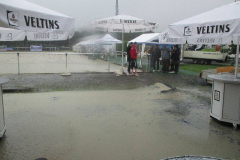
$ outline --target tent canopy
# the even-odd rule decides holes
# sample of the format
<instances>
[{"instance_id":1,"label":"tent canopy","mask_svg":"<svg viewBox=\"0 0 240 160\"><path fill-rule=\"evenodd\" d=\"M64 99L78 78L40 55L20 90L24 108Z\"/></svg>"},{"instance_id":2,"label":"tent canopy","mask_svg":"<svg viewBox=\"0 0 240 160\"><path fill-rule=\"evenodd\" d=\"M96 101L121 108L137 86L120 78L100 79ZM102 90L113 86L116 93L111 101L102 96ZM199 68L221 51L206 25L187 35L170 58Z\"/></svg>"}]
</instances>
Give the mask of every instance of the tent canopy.
<instances>
[{"instance_id":1,"label":"tent canopy","mask_svg":"<svg viewBox=\"0 0 240 160\"><path fill-rule=\"evenodd\" d=\"M240 34L240 2L235 2L230 4L229 4L212 10L190 18L169 25L168 29L170 37L185 37L189 43L208 44L230 44L233 39L235 43L236 42L236 38L235 40L234 37Z\"/></svg>"},{"instance_id":2,"label":"tent canopy","mask_svg":"<svg viewBox=\"0 0 240 160\"><path fill-rule=\"evenodd\" d=\"M96 44L109 45L122 43L122 41L121 41L117 39L116 39L109 34L106 34L105 36L100 39L96 40L95 42Z\"/></svg>"},{"instance_id":3,"label":"tent canopy","mask_svg":"<svg viewBox=\"0 0 240 160\"><path fill-rule=\"evenodd\" d=\"M108 34L106 34L106 35L99 39L94 39L83 41L80 42L75 45L110 45L118 43L122 43L122 41L116 39L110 35Z\"/></svg>"},{"instance_id":4,"label":"tent canopy","mask_svg":"<svg viewBox=\"0 0 240 160\"><path fill-rule=\"evenodd\" d=\"M232 40L237 46L236 57L239 57L239 53L240 21L240 2L238 1L215 9L201 14L187 19L173 24L169 25L168 30L171 37L182 37L186 38L188 42L194 44L197 40L198 44L232 44ZM237 78L238 72L238 58L236 58L235 69L235 78Z\"/></svg>"},{"instance_id":5,"label":"tent canopy","mask_svg":"<svg viewBox=\"0 0 240 160\"><path fill-rule=\"evenodd\" d=\"M1 1L0 4L0 26L6 28L10 28L22 30L30 32L45 33L54 32L55 36L57 34L61 35L62 34L68 35L63 37L71 38L74 34L74 19L65 15L51 10L37 5L24 0L8 0L6 1Z\"/></svg>"},{"instance_id":6,"label":"tent canopy","mask_svg":"<svg viewBox=\"0 0 240 160\"><path fill-rule=\"evenodd\" d=\"M162 44L181 44L186 43L186 39L184 37L182 38L177 37L177 38L170 37L169 34L168 30L164 30L166 31L160 33L159 36L159 43Z\"/></svg>"},{"instance_id":7,"label":"tent canopy","mask_svg":"<svg viewBox=\"0 0 240 160\"><path fill-rule=\"evenodd\" d=\"M147 44L151 43L155 44L158 42L152 42L158 40L159 38L160 33L150 33L148 34L143 34L128 42L129 43L134 42L132 43L136 42L140 44L145 43L149 43Z\"/></svg>"}]
</instances>

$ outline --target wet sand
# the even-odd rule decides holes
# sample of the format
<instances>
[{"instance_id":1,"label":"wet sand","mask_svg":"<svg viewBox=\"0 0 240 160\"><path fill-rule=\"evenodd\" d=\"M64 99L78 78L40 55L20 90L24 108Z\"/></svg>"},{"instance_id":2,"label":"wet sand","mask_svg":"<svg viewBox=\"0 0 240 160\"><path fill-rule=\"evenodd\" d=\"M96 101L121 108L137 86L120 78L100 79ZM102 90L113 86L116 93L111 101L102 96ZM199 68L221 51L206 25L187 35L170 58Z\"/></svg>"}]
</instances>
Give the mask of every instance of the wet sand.
<instances>
[{"instance_id":1,"label":"wet sand","mask_svg":"<svg viewBox=\"0 0 240 160\"><path fill-rule=\"evenodd\" d=\"M240 159L240 131L234 131L231 125L225 125L214 120L209 117L210 103L210 93L197 88L178 88L175 90L168 91L170 88L162 84L158 83L157 84L132 90L78 91L13 94L4 94L5 111L7 130L5 137L0 142L0 159L15 160L28 159L32 159L40 157L45 157L51 160L114 160L130 160L134 159L139 160L155 160L168 157L184 155L199 155L210 156L228 159Z\"/></svg>"}]
</instances>

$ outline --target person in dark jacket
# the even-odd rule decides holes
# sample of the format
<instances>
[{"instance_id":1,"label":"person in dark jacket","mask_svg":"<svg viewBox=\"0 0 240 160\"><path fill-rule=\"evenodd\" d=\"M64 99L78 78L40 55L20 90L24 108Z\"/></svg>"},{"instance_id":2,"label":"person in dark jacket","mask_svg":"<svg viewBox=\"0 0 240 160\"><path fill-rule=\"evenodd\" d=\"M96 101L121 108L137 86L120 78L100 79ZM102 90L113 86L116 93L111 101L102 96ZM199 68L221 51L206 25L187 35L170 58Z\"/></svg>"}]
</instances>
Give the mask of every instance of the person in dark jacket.
<instances>
[{"instance_id":1,"label":"person in dark jacket","mask_svg":"<svg viewBox=\"0 0 240 160\"><path fill-rule=\"evenodd\" d=\"M126 50L127 54L127 60L129 64L128 67L128 71L130 75L131 61L130 50L131 50L133 43L131 42L128 46Z\"/></svg>"},{"instance_id":2,"label":"person in dark jacket","mask_svg":"<svg viewBox=\"0 0 240 160\"><path fill-rule=\"evenodd\" d=\"M165 46L164 46L161 52L162 56L162 69L163 73L168 73L169 72L170 58L170 53L169 49Z\"/></svg>"},{"instance_id":3,"label":"person in dark jacket","mask_svg":"<svg viewBox=\"0 0 240 160\"><path fill-rule=\"evenodd\" d=\"M172 69L175 73L176 75L179 71L180 59L180 50L178 46L179 45L175 45L173 51L172 50L171 61L171 71Z\"/></svg>"},{"instance_id":4,"label":"person in dark jacket","mask_svg":"<svg viewBox=\"0 0 240 160\"><path fill-rule=\"evenodd\" d=\"M161 51L158 45L157 44L154 48L153 55L153 72L155 72L156 63L157 61L157 70L159 73L159 61L161 60L159 60L161 56Z\"/></svg>"},{"instance_id":5,"label":"person in dark jacket","mask_svg":"<svg viewBox=\"0 0 240 160\"><path fill-rule=\"evenodd\" d=\"M154 46L151 46L149 53L150 55L150 67L153 68L153 58Z\"/></svg>"}]
</instances>

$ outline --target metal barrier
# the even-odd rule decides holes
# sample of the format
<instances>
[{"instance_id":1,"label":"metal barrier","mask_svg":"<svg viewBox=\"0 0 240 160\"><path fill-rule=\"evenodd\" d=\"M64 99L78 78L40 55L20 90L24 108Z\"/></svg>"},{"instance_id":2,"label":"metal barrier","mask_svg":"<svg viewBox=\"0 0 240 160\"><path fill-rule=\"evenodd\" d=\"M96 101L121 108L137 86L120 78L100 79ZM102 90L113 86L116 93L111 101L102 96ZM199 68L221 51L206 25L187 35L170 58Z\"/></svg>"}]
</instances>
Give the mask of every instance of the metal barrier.
<instances>
[{"instance_id":1,"label":"metal barrier","mask_svg":"<svg viewBox=\"0 0 240 160\"><path fill-rule=\"evenodd\" d=\"M16 52L18 53L12 52L0 52L0 56L2 54L16 54L17 56L17 72L20 76L21 72L21 55L60 55L65 55L65 72L68 73L68 56L71 55L83 55L88 56L89 59L98 59L103 60L108 62L107 65L107 69L109 73L111 69L111 63L113 64L122 65L122 53L121 51L116 51L118 52L114 52L110 53L109 52L95 53L78 53L70 52L72 53L58 52L50 52L46 53L42 52ZM145 59L145 63L142 63L146 66L146 70L144 71L147 71L149 67L149 59L148 61L146 56ZM127 66L128 65L127 62L126 52L124 52L124 63L123 65ZM144 69L141 65L139 68L143 70L145 70Z\"/></svg>"}]
</instances>

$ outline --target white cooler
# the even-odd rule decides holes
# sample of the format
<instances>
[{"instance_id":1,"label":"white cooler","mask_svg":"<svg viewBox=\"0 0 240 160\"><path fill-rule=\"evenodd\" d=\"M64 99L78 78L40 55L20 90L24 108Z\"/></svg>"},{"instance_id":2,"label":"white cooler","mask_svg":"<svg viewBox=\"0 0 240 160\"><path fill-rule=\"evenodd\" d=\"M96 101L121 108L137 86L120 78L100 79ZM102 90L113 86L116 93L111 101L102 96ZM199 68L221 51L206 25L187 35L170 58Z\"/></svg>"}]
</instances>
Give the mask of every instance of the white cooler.
<instances>
[{"instance_id":1,"label":"white cooler","mask_svg":"<svg viewBox=\"0 0 240 160\"><path fill-rule=\"evenodd\" d=\"M212 93L211 104L212 104L211 108L210 115L220 121L226 122L233 123L234 128L237 129L237 124L240 124L240 79L236 79L234 75L209 75L208 77L212 79L213 79L212 89Z\"/></svg>"},{"instance_id":2,"label":"white cooler","mask_svg":"<svg viewBox=\"0 0 240 160\"><path fill-rule=\"evenodd\" d=\"M0 78L0 137L1 139L4 134L6 129L5 120L4 113L4 109L3 98L2 85L8 82L9 80L4 78Z\"/></svg>"}]
</instances>

